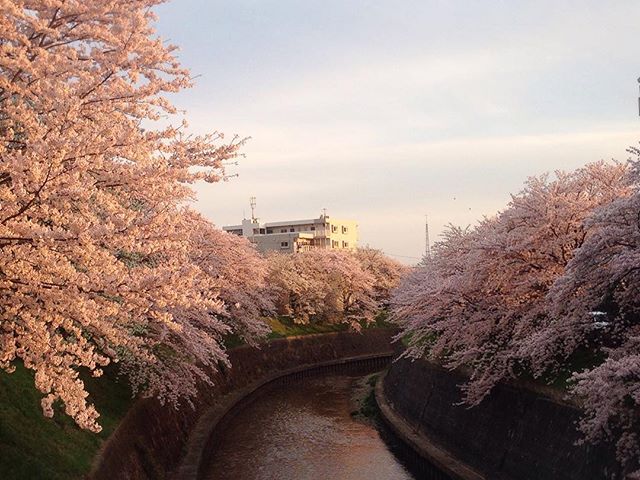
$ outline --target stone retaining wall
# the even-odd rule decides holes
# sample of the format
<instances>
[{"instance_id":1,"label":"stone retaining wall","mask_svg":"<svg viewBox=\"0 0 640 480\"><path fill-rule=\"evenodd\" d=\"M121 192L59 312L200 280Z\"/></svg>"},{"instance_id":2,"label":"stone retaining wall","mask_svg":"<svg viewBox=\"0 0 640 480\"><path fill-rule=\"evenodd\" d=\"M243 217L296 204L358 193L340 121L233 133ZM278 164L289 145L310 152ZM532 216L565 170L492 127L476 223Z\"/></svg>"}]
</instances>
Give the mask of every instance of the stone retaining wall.
<instances>
[{"instance_id":1,"label":"stone retaining wall","mask_svg":"<svg viewBox=\"0 0 640 480\"><path fill-rule=\"evenodd\" d=\"M579 436L576 425L581 413L573 406L516 384L499 384L480 405L470 408L459 405L461 398L459 386L467 379L461 374L445 370L424 360L401 359L393 363L379 388L378 396L381 404L390 410L386 420L395 425L396 433L410 443L414 442L416 449L446 471L453 478L484 478L494 480L590 480L619 479L622 475L615 459L612 445L575 446Z\"/></svg>"}]
</instances>

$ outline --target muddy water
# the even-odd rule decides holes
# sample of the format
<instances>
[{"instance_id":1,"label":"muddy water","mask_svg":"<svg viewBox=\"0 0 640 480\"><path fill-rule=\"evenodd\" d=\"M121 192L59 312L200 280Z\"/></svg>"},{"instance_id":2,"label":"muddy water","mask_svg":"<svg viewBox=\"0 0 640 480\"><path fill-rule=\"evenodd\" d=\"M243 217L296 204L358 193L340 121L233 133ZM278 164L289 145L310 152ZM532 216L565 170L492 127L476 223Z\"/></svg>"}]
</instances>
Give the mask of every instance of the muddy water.
<instances>
[{"instance_id":1,"label":"muddy water","mask_svg":"<svg viewBox=\"0 0 640 480\"><path fill-rule=\"evenodd\" d=\"M354 406L352 400L355 379L351 377L336 376L310 378L272 389L259 397L236 416L222 436L217 448L210 458L208 470L204 478L211 480L231 479L236 480L270 479L277 480L333 479L342 480L369 480L373 479L402 480L413 478L389 450L374 427L354 419L351 415Z\"/></svg>"}]
</instances>

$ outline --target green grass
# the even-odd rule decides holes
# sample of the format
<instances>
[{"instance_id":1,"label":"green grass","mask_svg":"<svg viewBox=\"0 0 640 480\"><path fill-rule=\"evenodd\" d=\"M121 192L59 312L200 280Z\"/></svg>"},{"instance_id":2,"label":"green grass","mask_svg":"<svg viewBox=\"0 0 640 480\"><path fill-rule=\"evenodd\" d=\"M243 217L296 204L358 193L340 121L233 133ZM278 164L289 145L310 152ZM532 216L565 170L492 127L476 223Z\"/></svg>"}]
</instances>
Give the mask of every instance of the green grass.
<instances>
[{"instance_id":1,"label":"green grass","mask_svg":"<svg viewBox=\"0 0 640 480\"><path fill-rule=\"evenodd\" d=\"M99 421L104 430L98 435L82 430L57 406L55 415L52 419L44 418L40 405L40 400L43 395L34 388L33 372L18 364L16 370L12 375L0 370L0 478L16 480L29 479L55 480L83 478L90 469L92 461L100 446L115 428L126 412L132 402L130 393L123 380L119 382L113 371L108 371L102 379L84 379L98 410L101 414Z\"/></svg>"},{"instance_id":2,"label":"green grass","mask_svg":"<svg viewBox=\"0 0 640 480\"><path fill-rule=\"evenodd\" d=\"M362 323L362 327L366 329L371 328L396 328L399 326L389 320L390 315L388 310L384 309L379 311L375 317L373 322L367 323Z\"/></svg>"},{"instance_id":3,"label":"green grass","mask_svg":"<svg viewBox=\"0 0 640 480\"><path fill-rule=\"evenodd\" d=\"M534 378L532 374L527 371L518 372L518 377L527 380L547 386L559 391L567 391L574 385L571 379L573 374L584 370L591 369L602 363L605 358L605 354L601 351L582 348L572 353L567 359L562 362L562 367L558 371L545 374L538 378Z\"/></svg>"},{"instance_id":4,"label":"green grass","mask_svg":"<svg viewBox=\"0 0 640 480\"><path fill-rule=\"evenodd\" d=\"M295 323L291 317L283 316L266 319L272 330L267 339L282 338L292 336L304 335L322 333L327 333L348 330L349 326L343 323L317 323L299 324Z\"/></svg>"},{"instance_id":5,"label":"green grass","mask_svg":"<svg viewBox=\"0 0 640 480\"><path fill-rule=\"evenodd\" d=\"M371 375L367 381L367 385L371 388L361 405L359 413L364 417L375 420L378 418L379 412L378 406L375 397L375 386L377 381L379 377L379 374Z\"/></svg>"},{"instance_id":6,"label":"green grass","mask_svg":"<svg viewBox=\"0 0 640 480\"><path fill-rule=\"evenodd\" d=\"M223 337L222 342L223 346L228 350L245 344L245 340L239 335L234 333L232 334L228 334Z\"/></svg>"},{"instance_id":7,"label":"green grass","mask_svg":"<svg viewBox=\"0 0 640 480\"><path fill-rule=\"evenodd\" d=\"M272 332L268 335L267 339L279 338L302 335L346 331L350 329L349 325L345 323L310 322L306 324L295 323L292 317L286 316L280 316L266 319L271 328ZM375 328L387 328L395 326L388 321L388 313L383 310L378 313L373 322L366 323L362 322L360 326L364 329Z\"/></svg>"}]
</instances>

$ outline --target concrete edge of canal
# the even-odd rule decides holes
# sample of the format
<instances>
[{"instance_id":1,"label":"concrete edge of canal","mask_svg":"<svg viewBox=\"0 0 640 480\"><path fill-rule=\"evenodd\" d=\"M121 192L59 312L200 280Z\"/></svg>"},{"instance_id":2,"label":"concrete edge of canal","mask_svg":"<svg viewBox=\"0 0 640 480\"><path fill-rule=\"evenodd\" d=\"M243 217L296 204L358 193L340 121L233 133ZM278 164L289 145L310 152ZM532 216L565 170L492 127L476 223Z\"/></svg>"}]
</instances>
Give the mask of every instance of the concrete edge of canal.
<instances>
[{"instance_id":1,"label":"concrete edge of canal","mask_svg":"<svg viewBox=\"0 0 640 480\"><path fill-rule=\"evenodd\" d=\"M485 480L484 476L476 472L472 468L456 459L448 452L423 433L420 432L395 411L385 396L384 391L384 380L388 372L384 371L379 377L375 386L375 397L382 419L398 439L405 443L408 447L425 460L454 480Z\"/></svg>"}]
</instances>

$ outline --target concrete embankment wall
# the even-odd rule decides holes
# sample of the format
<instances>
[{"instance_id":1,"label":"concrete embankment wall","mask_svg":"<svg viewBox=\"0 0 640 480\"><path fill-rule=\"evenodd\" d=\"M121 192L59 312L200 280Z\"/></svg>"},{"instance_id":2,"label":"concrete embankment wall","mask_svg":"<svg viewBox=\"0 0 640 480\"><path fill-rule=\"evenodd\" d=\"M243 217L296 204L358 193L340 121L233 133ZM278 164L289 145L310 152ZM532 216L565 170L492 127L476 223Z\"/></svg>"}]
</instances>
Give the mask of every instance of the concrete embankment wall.
<instances>
[{"instance_id":1,"label":"concrete embankment wall","mask_svg":"<svg viewBox=\"0 0 640 480\"><path fill-rule=\"evenodd\" d=\"M465 382L465 377L423 360L402 359L393 363L378 389L379 403L388 410L387 420L396 424L395 432L404 437L426 456L433 456L434 463L447 469L452 478L472 479L477 478L508 480L597 480L622 478L611 447L607 445L593 446L576 446L579 435L575 425L581 413L573 406L531 389L526 385L510 384L500 385L479 405L470 409L460 405L461 397L459 385Z\"/></svg>"},{"instance_id":2,"label":"concrete embankment wall","mask_svg":"<svg viewBox=\"0 0 640 480\"><path fill-rule=\"evenodd\" d=\"M369 329L361 333L345 332L294 337L270 341L257 348L245 346L234 349L229 352L232 369L224 368L212 375L214 386L202 385L193 407L186 404L177 409L161 405L152 398L137 401L105 445L90 476L94 480L197 478L203 449L210 448L216 424L236 405L258 388L281 377L316 370L339 371L351 368L366 368L369 363L379 365L391 355L391 338L394 331L386 329Z\"/></svg>"}]
</instances>

